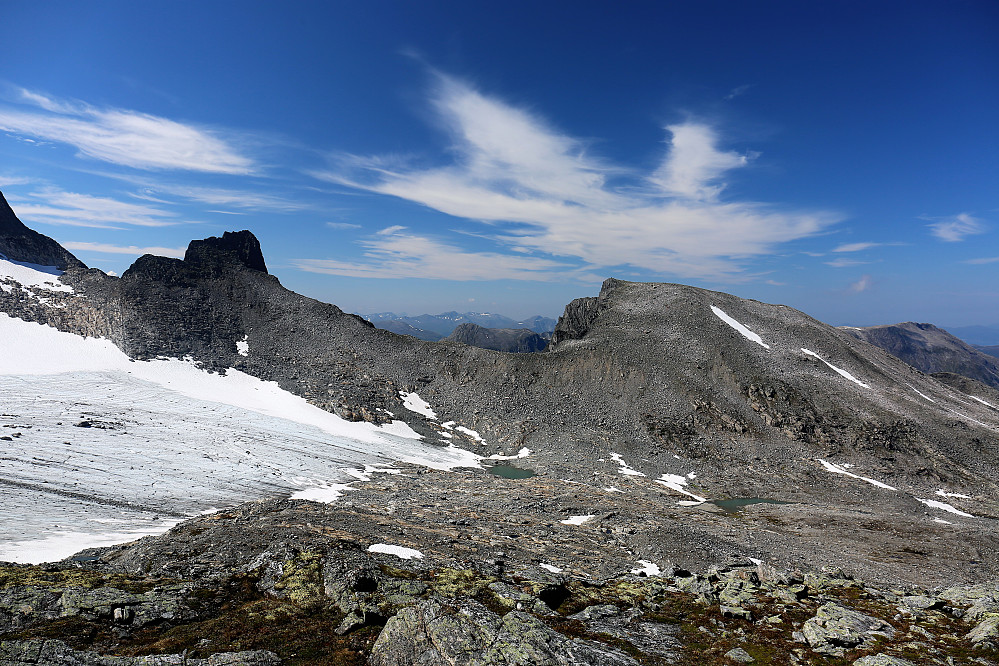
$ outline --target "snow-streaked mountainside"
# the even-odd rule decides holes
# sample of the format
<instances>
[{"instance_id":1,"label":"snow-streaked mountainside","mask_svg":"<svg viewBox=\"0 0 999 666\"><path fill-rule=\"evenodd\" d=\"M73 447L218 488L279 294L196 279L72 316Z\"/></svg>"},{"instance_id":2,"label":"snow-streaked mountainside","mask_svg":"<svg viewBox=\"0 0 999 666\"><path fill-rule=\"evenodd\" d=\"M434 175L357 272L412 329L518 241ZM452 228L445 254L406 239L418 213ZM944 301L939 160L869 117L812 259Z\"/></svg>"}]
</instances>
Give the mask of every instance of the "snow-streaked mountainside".
<instances>
[{"instance_id":1,"label":"snow-streaked mountainside","mask_svg":"<svg viewBox=\"0 0 999 666\"><path fill-rule=\"evenodd\" d=\"M925 374L877 347L793 309L682 285L605 281L598 295L569 302L544 352L510 353L392 333L335 307L288 291L269 273L257 240L248 230L191 242L183 260L143 255L119 278L85 267L53 241L24 227L10 213L0 233L0 560L63 562L36 567L0 563L0 662L14 666L220 664L451 664L455 645L482 666L516 663L603 665L765 663L889 663L918 649L936 664L996 663L998 583L999 555L999 390L953 373Z\"/></svg>"},{"instance_id":2,"label":"snow-streaked mountainside","mask_svg":"<svg viewBox=\"0 0 999 666\"><path fill-rule=\"evenodd\" d=\"M77 365L78 352L51 352L49 371L71 374L24 377L31 364L7 352L5 386L27 381L60 397L36 413L25 402L9 421L37 419L10 446L31 491L88 487L80 501L130 501L144 510L153 496L140 488L106 481L135 459L159 492L167 485L176 515L246 499L343 482L342 469L432 459L445 466L491 458L513 458L542 477L599 489L629 502L644 496L691 515L670 528L685 532L705 501L744 496L794 501L797 510L838 516L845 506L861 506L884 519L962 530L961 547L987 551L995 539L988 528L999 511L999 401L989 387L940 382L852 335L792 309L682 285L606 281L599 295L569 303L544 353L507 354L447 341L427 342L377 329L359 317L286 290L268 273L258 242L248 231L192 242L183 261L145 255L118 279L74 264L25 279L27 257L5 264L0 303L8 330L30 337L67 336L54 346L68 351L81 344L104 355L95 365ZM882 539L883 523L834 519L822 543L823 553L840 539L873 544ZM711 544L699 549L648 541L649 557L709 558L731 537L711 529ZM142 433L154 444L132 446L125 457L111 459L99 441L132 442L123 432ZM770 558L789 551L791 541L753 546ZM770 525L776 533L794 534L799 520L789 515ZM72 408L74 379L88 387L83 409ZM881 570L865 550L836 555ZM72 419L123 424L103 430L75 428ZM946 501L957 512L928 502L940 491L968 497ZM173 450L179 465L158 468L164 457L144 450ZM72 452L77 440L88 464L74 472ZM190 402L158 420L155 405ZM112 395L120 392L136 404L134 417ZM189 430L176 416L186 410L199 415ZM178 489L208 478L185 498ZM953 552L932 566L956 566ZM18 250L16 238L0 249L7 256ZM978 557L976 566L996 567L995 559ZM581 507L569 515L598 515ZM8 482L22 480L5 467ZM942 535L957 548L954 531Z\"/></svg>"}]
</instances>

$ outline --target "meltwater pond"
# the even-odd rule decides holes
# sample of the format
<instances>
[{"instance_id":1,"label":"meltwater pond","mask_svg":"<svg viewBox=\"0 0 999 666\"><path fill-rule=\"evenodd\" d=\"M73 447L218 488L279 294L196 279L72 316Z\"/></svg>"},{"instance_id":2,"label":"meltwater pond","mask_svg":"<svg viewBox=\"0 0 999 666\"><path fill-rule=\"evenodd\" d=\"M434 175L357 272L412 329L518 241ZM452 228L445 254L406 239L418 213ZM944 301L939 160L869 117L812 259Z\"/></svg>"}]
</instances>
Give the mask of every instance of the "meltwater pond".
<instances>
[{"instance_id":1,"label":"meltwater pond","mask_svg":"<svg viewBox=\"0 0 999 666\"><path fill-rule=\"evenodd\" d=\"M534 471L530 469L517 467L509 465L493 465L487 468L489 473L503 478L512 479L521 479L528 478L535 475Z\"/></svg>"},{"instance_id":2,"label":"meltwater pond","mask_svg":"<svg viewBox=\"0 0 999 666\"><path fill-rule=\"evenodd\" d=\"M714 504L729 513L736 513L747 506L755 504L793 504L793 502L783 501L767 498L751 497L753 498L735 498L716 500L711 500L710 503Z\"/></svg>"}]
</instances>

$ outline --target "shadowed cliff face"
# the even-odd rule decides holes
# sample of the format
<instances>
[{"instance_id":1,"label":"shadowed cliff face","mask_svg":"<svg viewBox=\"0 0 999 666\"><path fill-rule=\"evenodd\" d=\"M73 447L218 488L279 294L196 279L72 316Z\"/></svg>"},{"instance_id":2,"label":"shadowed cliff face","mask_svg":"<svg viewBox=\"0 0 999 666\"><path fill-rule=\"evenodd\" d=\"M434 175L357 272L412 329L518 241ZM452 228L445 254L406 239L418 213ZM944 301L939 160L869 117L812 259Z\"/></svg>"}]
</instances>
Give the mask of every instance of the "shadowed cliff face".
<instances>
[{"instance_id":1,"label":"shadowed cliff face","mask_svg":"<svg viewBox=\"0 0 999 666\"><path fill-rule=\"evenodd\" d=\"M930 324L907 322L898 324L869 327L857 329L846 329L857 337L883 349L923 372L930 373L948 372L958 374L981 382L999 389L999 360L971 346L944 330Z\"/></svg>"},{"instance_id":2,"label":"shadowed cliff face","mask_svg":"<svg viewBox=\"0 0 999 666\"><path fill-rule=\"evenodd\" d=\"M0 253L13 261L32 263L44 266L54 266L61 270L72 268L87 268L77 258L52 239L26 227L17 217L4 197L0 192Z\"/></svg>"}]
</instances>

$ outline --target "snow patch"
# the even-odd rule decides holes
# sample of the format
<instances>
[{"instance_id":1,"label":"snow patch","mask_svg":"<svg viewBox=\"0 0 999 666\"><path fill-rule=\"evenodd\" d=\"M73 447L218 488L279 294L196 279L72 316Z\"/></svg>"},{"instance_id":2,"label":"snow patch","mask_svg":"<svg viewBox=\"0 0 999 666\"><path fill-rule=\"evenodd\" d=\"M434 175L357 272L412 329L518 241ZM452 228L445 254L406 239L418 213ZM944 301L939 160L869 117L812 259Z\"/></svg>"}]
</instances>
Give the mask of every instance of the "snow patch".
<instances>
[{"instance_id":1,"label":"snow patch","mask_svg":"<svg viewBox=\"0 0 999 666\"><path fill-rule=\"evenodd\" d=\"M722 310L712 304L711 309L715 315L742 335L747 339L756 343L767 349L771 349L769 345L763 342L761 337L733 318L728 315Z\"/></svg>"},{"instance_id":2,"label":"snow patch","mask_svg":"<svg viewBox=\"0 0 999 666\"><path fill-rule=\"evenodd\" d=\"M938 517L933 517L933 522L950 525L954 524L949 521L942 519Z\"/></svg>"},{"instance_id":3,"label":"snow patch","mask_svg":"<svg viewBox=\"0 0 999 666\"><path fill-rule=\"evenodd\" d=\"M248 336L244 336L242 340L236 342L237 353L240 355L245 357L248 356L249 347L248 340Z\"/></svg>"},{"instance_id":4,"label":"snow patch","mask_svg":"<svg viewBox=\"0 0 999 666\"><path fill-rule=\"evenodd\" d=\"M964 494L947 492L943 489L940 489L935 492L936 495L943 497L949 497L967 499L973 499L969 496Z\"/></svg>"},{"instance_id":5,"label":"snow patch","mask_svg":"<svg viewBox=\"0 0 999 666\"><path fill-rule=\"evenodd\" d=\"M940 509L956 515L972 518L976 517L971 514L964 512L949 504L935 500L931 500L915 498L918 501L932 508Z\"/></svg>"},{"instance_id":6,"label":"snow patch","mask_svg":"<svg viewBox=\"0 0 999 666\"><path fill-rule=\"evenodd\" d=\"M834 473L846 475L846 476L864 481L873 485L889 490L895 491L898 489L876 480L867 477L859 476L846 470L846 465L837 465L822 459L817 459L825 468L827 470Z\"/></svg>"},{"instance_id":7,"label":"snow patch","mask_svg":"<svg viewBox=\"0 0 999 666\"><path fill-rule=\"evenodd\" d=\"M480 435L477 431L468 428L463 426L458 426L454 428L454 429L467 435L481 444L485 444L485 441Z\"/></svg>"},{"instance_id":8,"label":"snow patch","mask_svg":"<svg viewBox=\"0 0 999 666\"><path fill-rule=\"evenodd\" d=\"M549 564L545 563L541 563L537 565L540 568L548 571L552 573L560 573L564 570L556 566Z\"/></svg>"},{"instance_id":9,"label":"snow patch","mask_svg":"<svg viewBox=\"0 0 999 666\"><path fill-rule=\"evenodd\" d=\"M25 287L30 287L55 292L73 293L74 289L70 286L63 284L58 278L64 273L54 266L47 266L10 260L5 258L0 258L0 279L10 279Z\"/></svg>"},{"instance_id":10,"label":"snow patch","mask_svg":"<svg viewBox=\"0 0 999 666\"><path fill-rule=\"evenodd\" d=\"M398 392L403 399L403 406L410 411L420 414L429 419L436 419L437 415L427 402L422 399L416 392L408 393L404 391Z\"/></svg>"},{"instance_id":11,"label":"snow patch","mask_svg":"<svg viewBox=\"0 0 999 666\"><path fill-rule=\"evenodd\" d=\"M423 559L423 553L418 550L406 547L381 543L377 543L368 547L367 552L390 554L406 560L413 559Z\"/></svg>"},{"instance_id":12,"label":"snow patch","mask_svg":"<svg viewBox=\"0 0 999 666\"><path fill-rule=\"evenodd\" d=\"M525 447L519 450L517 454L506 456L498 454L495 454L484 459L491 460L509 460L526 458L530 455L531 451L529 448Z\"/></svg>"},{"instance_id":13,"label":"snow patch","mask_svg":"<svg viewBox=\"0 0 999 666\"><path fill-rule=\"evenodd\" d=\"M623 491L622 490L612 486L613 487L609 487L603 488L604 491L609 492L616 492L621 493L625 492Z\"/></svg>"},{"instance_id":14,"label":"snow patch","mask_svg":"<svg viewBox=\"0 0 999 666\"><path fill-rule=\"evenodd\" d=\"M982 404L994 409L999 409L994 405L982 399L975 396L969 396L973 399L977 401Z\"/></svg>"},{"instance_id":15,"label":"snow patch","mask_svg":"<svg viewBox=\"0 0 999 666\"><path fill-rule=\"evenodd\" d=\"M571 525L581 525L586 522L594 518L596 514L591 514L589 515L578 515L570 516L568 519L560 521L562 524Z\"/></svg>"},{"instance_id":16,"label":"snow patch","mask_svg":"<svg viewBox=\"0 0 999 666\"><path fill-rule=\"evenodd\" d=\"M619 473L623 475L634 476L646 476L645 474L630 467L630 465L624 461L621 455L613 451L610 455L611 455L612 460L620 465Z\"/></svg>"},{"instance_id":17,"label":"snow patch","mask_svg":"<svg viewBox=\"0 0 999 666\"><path fill-rule=\"evenodd\" d=\"M833 365L824 359L816 353L801 347L801 351L807 355L817 358L830 368L845 378L865 388L871 388L869 385L861 381L848 372Z\"/></svg>"},{"instance_id":18,"label":"snow patch","mask_svg":"<svg viewBox=\"0 0 999 666\"><path fill-rule=\"evenodd\" d=\"M656 482L657 483L694 499L699 504L707 501L707 499L699 496L683 488L687 485L688 478L680 475L664 473Z\"/></svg>"},{"instance_id":19,"label":"snow patch","mask_svg":"<svg viewBox=\"0 0 999 666\"><path fill-rule=\"evenodd\" d=\"M653 562L645 560L638 560L638 564L642 565L642 567L631 570L631 573L636 575L655 576L660 576L662 572L658 565Z\"/></svg>"}]
</instances>

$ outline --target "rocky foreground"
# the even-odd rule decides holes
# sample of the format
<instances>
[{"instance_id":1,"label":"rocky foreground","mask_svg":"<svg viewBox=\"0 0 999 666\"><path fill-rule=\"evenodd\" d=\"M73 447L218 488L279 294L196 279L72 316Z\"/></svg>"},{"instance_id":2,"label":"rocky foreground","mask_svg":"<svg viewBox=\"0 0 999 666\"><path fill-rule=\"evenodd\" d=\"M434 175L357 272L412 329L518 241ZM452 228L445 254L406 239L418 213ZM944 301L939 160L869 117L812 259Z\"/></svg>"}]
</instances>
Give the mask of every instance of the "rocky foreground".
<instances>
[{"instance_id":1,"label":"rocky foreground","mask_svg":"<svg viewBox=\"0 0 999 666\"><path fill-rule=\"evenodd\" d=\"M800 525L794 542L807 544L809 528L827 542L836 540L835 513L796 505L755 504L733 512L712 504L671 509L659 499L661 516L645 505L655 499L632 484L628 494L546 478L504 479L479 471L443 473L411 468L355 485L330 504L288 499L257 502L185 522L166 534L115 547L85 551L63 562L47 566L0 566L0 664L7 666L179 664L194 666L297 664L447 665L458 664L843 664L874 665L999 663L999 581L953 586L927 584L946 579L947 571L934 570L934 527L904 546L905 525L882 526L887 536L879 547L886 568L851 569L851 549L862 553L870 546L842 539L840 563L817 570L797 569L789 524Z\"/></svg>"}]
</instances>

